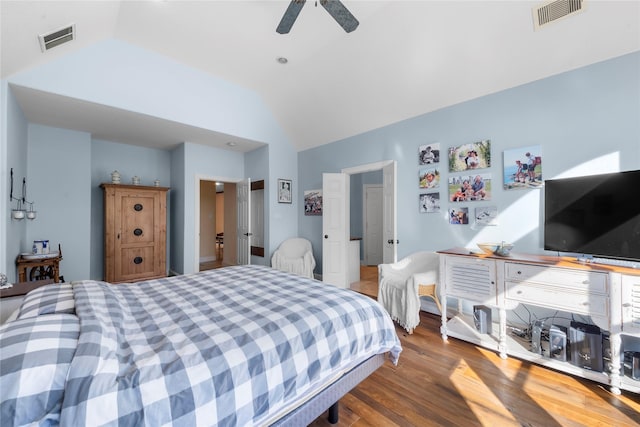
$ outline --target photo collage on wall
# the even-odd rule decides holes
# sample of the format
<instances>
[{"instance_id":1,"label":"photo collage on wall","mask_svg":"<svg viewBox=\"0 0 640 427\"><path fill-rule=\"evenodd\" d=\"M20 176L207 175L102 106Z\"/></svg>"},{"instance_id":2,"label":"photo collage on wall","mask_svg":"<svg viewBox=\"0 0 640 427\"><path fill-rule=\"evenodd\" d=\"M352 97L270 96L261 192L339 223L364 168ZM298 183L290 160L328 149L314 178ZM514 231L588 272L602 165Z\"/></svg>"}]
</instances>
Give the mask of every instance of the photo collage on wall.
<instances>
[{"instance_id":1,"label":"photo collage on wall","mask_svg":"<svg viewBox=\"0 0 640 427\"><path fill-rule=\"evenodd\" d=\"M498 210L497 206L484 204L493 200L493 190L499 187L499 183L493 183L492 174L487 171L492 165L491 148L491 141L488 139L450 147L443 154L439 143L420 145L418 150L419 176L419 213L440 212L442 201L448 201L448 210L447 215L449 224L469 224L472 220L476 226L497 226ZM542 170L542 150L540 145L533 145L503 151L503 190L541 188L544 184ZM448 177L442 177L442 162L448 161ZM445 196L441 199L440 186L446 186ZM446 156L440 162L441 154ZM475 205L470 207L467 203Z\"/></svg>"},{"instance_id":2,"label":"photo collage on wall","mask_svg":"<svg viewBox=\"0 0 640 427\"><path fill-rule=\"evenodd\" d=\"M447 193L450 204L449 215L449 224L470 224L470 215L472 214L476 225L496 225L497 206L479 206L471 213L468 206L457 205L461 203L490 201L492 197L492 175L483 170L491 167L491 143L489 139L481 141L450 147L448 151L448 162L450 175L447 182Z\"/></svg>"},{"instance_id":3,"label":"photo collage on wall","mask_svg":"<svg viewBox=\"0 0 640 427\"><path fill-rule=\"evenodd\" d=\"M436 213L440 212L440 191L439 193L441 175L439 167L440 161L440 145L438 142L419 146L418 153L418 160L419 168L418 179L420 192L419 193L419 213Z\"/></svg>"}]
</instances>

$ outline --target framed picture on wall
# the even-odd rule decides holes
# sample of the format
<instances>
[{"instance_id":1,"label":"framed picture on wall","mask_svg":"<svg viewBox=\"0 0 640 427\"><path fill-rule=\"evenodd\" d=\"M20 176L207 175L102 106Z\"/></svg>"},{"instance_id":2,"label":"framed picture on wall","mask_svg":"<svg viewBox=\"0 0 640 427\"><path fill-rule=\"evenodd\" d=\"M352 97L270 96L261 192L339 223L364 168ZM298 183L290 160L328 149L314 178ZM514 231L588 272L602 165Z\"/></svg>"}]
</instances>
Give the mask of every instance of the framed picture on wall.
<instances>
[{"instance_id":1,"label":"framed picture on wall","mask_svg":"<svg viewBox=\"0 0 640 427\"><path fill-rule=\"evenodd\" d=\"M440 181L440 172L436 169L419 169L419 188L438 188Z\"/></svg>"},{"instance_id":2,"label":"framed picture on wall","mask_svg":"<svg viewBox=\"0 0 640 427\"><path fill-rule=\"evenodd\" d=\"M469 223L468 211L468 207L457 207L455 208L451 208L449 212L449 223L459 225L465 225Z\"/></svg>"},{"instance_id":3,"label":"framed picture on wall","mask_svg":"<svg viewBox=\"0 0 640 427\"><path fill-rule=\"evenodd\" d=\"M496 226L498 213L497 206L484 206L475 208L475 224L481 226Z\"/></svg>"},{"instance_id":4,"label":"framed picture on wall","mask_svg":"<svg viewBox=\"0 0 640 427\"><path fill-rule=\"evenodd\" d=\"M419 146L418 154L419 164L420 165L432 164L440 162L440 143L433 143Z\"/></svg>"},{"instance_id":5,"label":"framed picture on wall","mask_svg":"<svg viewBox=\"0 0 640 427\"><path fill-rule=\"evenodd\" d=\"M322 215L322 190L308 190L304 192L304 203L305 215L313 216L314 215Z\"/></svg>"},{"instance_id":6,"label":"framed picture on wall","mask_svg":"<svg viewBox=\"0 0 640 427\"><path fill-rule=\"evenodd\" d=\"M435 213L440 212L440 194L437 192L433 193L424 193L419 195L419 213Z\"/></svg>"},{"instance_id":7,"label":"framed picture on wall","mask_svg":"<svg viewBox=\"0 0 640 427\"><path fill-rule=\"evenodd\" d=\"M503 186L504 190L535 188L540 188L543 186L542 161L542 149L540 145L528 146L503 151L503 160L504 164L503 175L504 182Z\"/></svg>"},{"instance_id":8,"label":"framed picture on wall","mask_svg":"<svg viewBox=\"0 0 640 427\"><path fill-rule=\"evenodd\" d=\"M491 199L492 189L491 176L490 172L485 174L463 175L449 177L448 188L450 201L455 202L484 201Z\"/></svg>"},{"instance_id":9,"label":"framed picture on wall","mask_svg":"<svg viewBox=\"0 0 640 427\"><path fill-rule=\"evenodd\" d=\"M449 172L460 172L464 171L488 168L491 166L490 140L482 140L482 141L471 143L449 148L448 158L449 162Z\"/></svg>"},{"instance_id":10,"label":"framed picture on wall","mask_svg":"<svg viewBox=\"0 0 640 427\"><path fill-rule=\"evenodd\" d=\"M278 203L292 203L292 181L285 179L278 179Z\"/></svg>"}]
</instances>

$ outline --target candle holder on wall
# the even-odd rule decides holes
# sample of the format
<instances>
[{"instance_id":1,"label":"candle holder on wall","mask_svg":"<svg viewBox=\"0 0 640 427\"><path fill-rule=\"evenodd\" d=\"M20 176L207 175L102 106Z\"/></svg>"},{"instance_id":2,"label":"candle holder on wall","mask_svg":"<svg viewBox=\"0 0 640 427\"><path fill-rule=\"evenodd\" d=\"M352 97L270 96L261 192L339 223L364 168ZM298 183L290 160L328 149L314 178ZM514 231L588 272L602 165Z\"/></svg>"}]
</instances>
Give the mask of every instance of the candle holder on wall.
<instances>
[{"instance_id":1,"label":"candle holder on wall","mask_svg":"<svg viewBox=\"0 0 640 427\"><path fill-rule=\"evenodd\" d=\"M23 177L22 186L22 193L21 197L14 197L13 194L14 181L13 180L13 168L11 168L10 173L10 202L17 201L16 209L12 209L12 219L18 220L18 221L26 218L32 220L36 219L37 213L33 208L34 202L30 202L26 200L26 179L27 178ZM26 210L27 203L29 206L29 211Z\"/></svg>"}]
</instances>

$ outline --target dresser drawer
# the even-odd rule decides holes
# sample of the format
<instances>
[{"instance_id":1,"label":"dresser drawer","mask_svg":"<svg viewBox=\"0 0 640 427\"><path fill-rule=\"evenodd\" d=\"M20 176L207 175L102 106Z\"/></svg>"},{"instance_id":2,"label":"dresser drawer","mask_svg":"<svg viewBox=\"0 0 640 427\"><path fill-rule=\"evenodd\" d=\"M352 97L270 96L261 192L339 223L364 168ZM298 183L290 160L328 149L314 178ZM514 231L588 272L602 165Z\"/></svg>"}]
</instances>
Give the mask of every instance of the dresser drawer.
<instances>
[{"instance_id":1,"label":"dresser drawer","mask_svg":"<svg viewBox=\"0 0 640 427\"><path fill-rule=\"evenodd\" d=\"M539 306L566 311L573 313L604 317L608 315L609 298L605 295L576 292L563 288L540 285L540 286L525 282L506 282L506 299L521 303L527 303Z\"/></svg>"},{"instance_id":2,"label":"dresser drawer","mask_svg":"<svg viewBox=\"0 0 640 427\"><path fill-rule=\"evenodd\" d=\"M512 263L505 263L505 279L508 281L524 281L543 284L592 293L608 294L608 276L606 273L576 270Z\"/></svg>"}]
</instances>

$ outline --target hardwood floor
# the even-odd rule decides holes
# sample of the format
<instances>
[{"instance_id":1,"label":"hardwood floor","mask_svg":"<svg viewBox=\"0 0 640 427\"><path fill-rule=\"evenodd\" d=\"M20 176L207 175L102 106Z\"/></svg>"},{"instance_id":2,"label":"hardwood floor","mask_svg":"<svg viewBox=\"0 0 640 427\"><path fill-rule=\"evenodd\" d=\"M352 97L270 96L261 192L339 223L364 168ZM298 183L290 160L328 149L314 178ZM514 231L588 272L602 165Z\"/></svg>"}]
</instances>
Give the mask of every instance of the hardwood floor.
<instances>
[{"instance_id":1,"label":"hardwood floor","mask_svg":"<svg viewBox=\"0 0 640 427\"><path fill-rule=\"evenodd\" d=\"M412 336L396 326L403 348L398 365L394 366L388 361L379 369L340 401L340 420L335 426L540 426L548 427L563 426L640 426L640 395L624 391L620 396L613 395L602 385L558 372L514 358L503 360L495 353L453 338L444 343L439 333L440 317L421 312L421 322ZM371 296L377 295L377 283L366 283L364 272L361 281L355 287ZM317 427L329 425L325 413L310 425Z\"/></svg>"}]
</instances>

